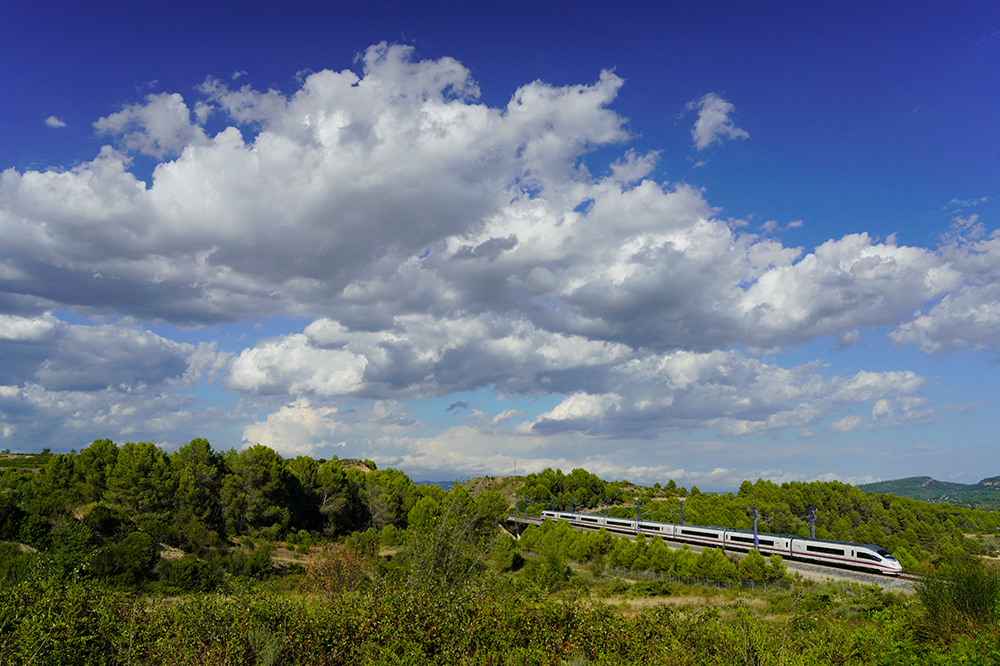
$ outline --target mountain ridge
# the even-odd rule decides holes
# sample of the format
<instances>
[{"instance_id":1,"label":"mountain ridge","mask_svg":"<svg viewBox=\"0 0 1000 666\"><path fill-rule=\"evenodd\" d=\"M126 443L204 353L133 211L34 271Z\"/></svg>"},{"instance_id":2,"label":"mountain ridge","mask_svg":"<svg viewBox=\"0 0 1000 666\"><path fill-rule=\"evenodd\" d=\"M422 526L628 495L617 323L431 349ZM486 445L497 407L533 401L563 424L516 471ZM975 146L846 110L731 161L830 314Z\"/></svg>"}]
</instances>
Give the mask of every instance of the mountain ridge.
<instances>
[{"instance_id":1,"label":"mountain ridge","mask_svg":"<svg viewBox=\"0 0 1000 666\"><path fill-rule=\"evenodd\" d=\"M987 477L974 484L968 484L940 481L928 476L916 476L859 485L858 488L866 492L889 494L930 502L945 503L963 507L990 510L1000 510L1000 476Z\"/></svg>"}]
</instances>

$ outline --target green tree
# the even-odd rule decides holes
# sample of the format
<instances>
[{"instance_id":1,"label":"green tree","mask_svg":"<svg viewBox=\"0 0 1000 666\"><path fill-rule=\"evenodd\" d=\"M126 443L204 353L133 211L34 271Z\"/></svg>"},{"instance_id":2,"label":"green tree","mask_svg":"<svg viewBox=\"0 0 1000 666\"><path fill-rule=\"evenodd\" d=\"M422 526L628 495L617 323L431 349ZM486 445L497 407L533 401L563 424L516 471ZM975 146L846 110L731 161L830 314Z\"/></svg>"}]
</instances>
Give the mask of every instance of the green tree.
<instances>
[{"instance_id":1,"label":"green tree","mask_svg":"<svg viewBox=\"0 0 1000 666\"><path fill-rule=\"evenodd\" d=\"M741 580L762 581L769 579L768 570L768 562L759 551L755 549L751 549L740 561L738 567L738 575Z\"/></svg>"},{"instance_id":2,"label":"green tree","mask_svg":"<svg viewBox=\"0 0 1000 666\"><path fill-rule=\"evenodd\" d=\"M70 510L82 501L82 487L75 463L76 456L65 454L57 454L49 457L44 467L34 478L35 490L29 512L51 517L57 516Z\"/></svg>"},{"instance_id":3,"label":"green tree","mask_svg":"<svg viewBox=\"0 0 1000 666\"><path fill-rule=\"evenodd\" d=\"M379 530L390 523L405 528L408 514L415 504L419 496L415 486L405 473L394 469L367 472L361 477L360 492L363 504L368 514L368 525Z\"/></svg>"},{"instance_id":4,"label":"green tree","mask_svg":"<svg viewBox=\"0 0 1000 666\"><path fill-rule=\"evenodd\" d=\"M114 466L107 479L106 499L121 506L138 522L152 520L165 521L169 518L168 513L173 509L176 492L176 482L166 453L151 442L129 443L120 446Z\"/></svg>"},{"instance_id":5,"label":"green tree","mask_svg":"<svg viewBox=\"0 0 1000 666\"><path fill-rule=\"evenodd\" d=\"M224 468L222 457L213 451L208 441L197 437L168 457L177 485L172 522L182 545L188 549L202 553L217 540L224 527L220 498Z\"/></svg>"},{"instance_id":6,"label":"green tree","mask_svg":"<svg viewBox=\"0 0 1000 666\"><path fill-rule=\"evenodd\" d=\"M720 549L714 548L704 548L698 559L698 574L704 578L714 580L730 580L736 577L737 568L725 555Z\"/></svg>"},{"instance_id":7,"label":"green tree","mask_svg":"<svg viewBox=\"0 0 1000 666\"><path fill-rule=\"evenodd\" d=\"M88 501L100 500L106 491L108 476L112 474L117 460L118 449L116 444L110 439L95 440L89 447L82 450L77 459L77 465L83 484L83 494Z\"/></svg>"},{"instance_id":8,"label":"green tree","mask_svg":"<svg viewBox=\"0 0 1000 666\"><path fill-rule=\"evenodd\" d=\"M284 459L268 447L258 444L237 453L230 451L226 458L228 473L223 480L221 496L222 512L226 530L230 536L245 534L260 534L275 540L286 532L291 522L291 514L289 506L289 485L297 482L286 466Z\"/></svg>"}]
</instances>

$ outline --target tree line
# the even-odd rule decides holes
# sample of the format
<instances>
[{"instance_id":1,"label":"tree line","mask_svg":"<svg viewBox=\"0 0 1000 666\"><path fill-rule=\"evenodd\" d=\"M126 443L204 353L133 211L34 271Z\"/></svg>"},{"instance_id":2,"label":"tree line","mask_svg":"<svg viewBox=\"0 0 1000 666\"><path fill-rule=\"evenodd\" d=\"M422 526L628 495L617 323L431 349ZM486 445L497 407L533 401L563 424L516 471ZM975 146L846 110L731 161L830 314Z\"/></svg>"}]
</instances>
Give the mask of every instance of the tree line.
<instances>
[{"instance_id":1,"label":"tree line","mask_svg":"<svg viewBox=\"0 0 1000 666\"><path fill-rule=\"evenodd\" d=\"M788 482L780 484L759 479L755 482L744 481L737 492L716 494L692 491L685 497L657 497L655 492L640 495L642 519L676 523L680 521L682 500L685 523L741 529L752 529L751 505L757 508L759 532L810 536L809 507L814 507L815 538L873 544L889 549L907 570L920 570L962 554L977 555L996 555L992 539L1000 528L1000 513L925 502L892 495L867 493L856 487L838 482ZM636 508L612 507L610 513L619 517L636 518Z\"/></svg>"}]
</instances>

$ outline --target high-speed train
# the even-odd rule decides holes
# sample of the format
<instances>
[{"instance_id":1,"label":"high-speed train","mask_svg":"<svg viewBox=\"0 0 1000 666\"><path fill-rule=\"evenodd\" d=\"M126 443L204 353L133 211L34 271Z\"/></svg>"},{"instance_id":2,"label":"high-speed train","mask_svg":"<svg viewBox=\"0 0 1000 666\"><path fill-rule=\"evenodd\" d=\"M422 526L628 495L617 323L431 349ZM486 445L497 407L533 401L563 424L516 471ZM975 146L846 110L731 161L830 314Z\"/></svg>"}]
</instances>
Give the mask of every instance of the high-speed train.
<instances>
[{"instance_id":1,"label":"high-speed train","mask_svg":"<svg viewBox=\"0 0 1000 666\"><path fill-rule=\"evenodd\" d=\"M806 538L790 535L758 534L758 551L764 555L776 554L786 558L813 562L830 566L869 570L885 574L896 575L902 571L901 565L891 553L885 549L874 545ZM699 545L734 550L748 551L754 547L753 531L635 520L597 515L554 511L542 511L543 518L568 521L575 527L598 530L602 528L611 532L629 535L641 533L647 536Z\"/></svg>"}]
</instances>

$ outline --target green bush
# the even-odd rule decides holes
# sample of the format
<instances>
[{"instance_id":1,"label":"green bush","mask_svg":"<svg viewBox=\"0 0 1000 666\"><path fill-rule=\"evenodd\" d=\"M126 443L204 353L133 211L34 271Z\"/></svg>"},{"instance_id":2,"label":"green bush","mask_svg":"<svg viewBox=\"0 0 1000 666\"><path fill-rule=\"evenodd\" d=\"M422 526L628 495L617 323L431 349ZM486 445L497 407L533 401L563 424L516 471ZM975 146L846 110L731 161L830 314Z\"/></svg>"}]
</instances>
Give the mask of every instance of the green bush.
<instances>
[{"instance_id":1,"label":"green bush","mask_svg":"<svg viewBox=\"0 0 1000 666\"><path fill-rule=\"evenodd\" d=\"M640 581L631 586L631 596L649 598L647 597L669 596L674 593L674 585L668 581L660 580L652 580L648 581Z\"/></svg>"},{"instance_id":2,"label":"green bush","mask_svg":"<svg viewBox=\"0 0 1000 666\"><path fill-rule=\"evenodd\" d=\"M27 513L14 503L14 502L8 495L0 495L0 540L14 540L18 538L22 524L27 517Z\"/></svg>"},{"instance_id":3,"label":"green bush","mask_svg":"<svg viewBox=\"0 0 1000 666\"><path fill-rule=\"evenodd\" d=\"M19 530L19 540L24 543L40 550L47 549L51 543L51 525L47 520L40 516L35 514L31 514L26 517L20 525Z\"/></svg>"},{"instance_id":4,"label":"green bush","mask_svg":"<svg viewBox=\"0 0 1000 666\"><path fill-rule=\"evenodd\" d=\"M151 575L154 567L160 559L155 543L149 535L143 532L134 532L116 545L107 545L98 550L91 559L90 566L91 575L113 586L130 588L142 585Z\"/></svg>"},{"instance_id":5,"label":"green bush","mask_svg":"<svg viewBox=\"0 0 1000 666\"><path fill-rule=\"evenodd\" d=\"M213 576L224 574L228 574L235 577L260 580L268 577L272 574L274 569L272 559L273 547L261 545L248 554L242 549L226 550L220 550L208 562L209 568L214 572Z\"/></svg>"},{"instance_id":6,"label":"green bush","mask_svg":"<svg viewBox=\"0 0 1000 666\"><path fill-rule=\"evenodd\" d=\"M122 539L134 529L134 525L131 519L120 509L103 504L97 504L84 516L83 522L92 530L101 536L116 542Z\"/></svg>"},{"instance_id":7,"label":"green bush","mask_svg":"<svg viewBox=\"0 0 1000 666\"><path fill-rule=\"evenodd\" d=\"M201 561L193 554L187 554L165 567L163 574L163 582L170 587L183 592L206 592L216 588L217 578L209 566Z\"/></svg>"},{"instance_id":8,"label":"green bush","mask_svg":"<svg viewBox=\"0 0 1000 666\"><path fill-rule=\"evenodd\" d=\"M560 558L552 552L544 556L536 558L528 562L524 567L521 575L532 584L548 592L554 592L564 587L572 574L564 559Z\"/></svg>"},{"instance_id":9,"label":"green bush","mask_svg":"<svg viewBox=\"0 0 1000 666\"><path fill-rule=\"evenodd\" d=\"M936 575L923 577L915 586L915 592L926 614L927 623L925 629L930 633L944 637L956 633L973 633L984 626L996 625L1000 617L1000 569L971 556L959 556L956 560L942 567Z\"/></svg>"},{"instance_id":10,"label":"green bush","mask_svg":"<svg viewBox=\"0 0 1000 666\"><path fill-rule=\"evenodd\" d=\"M49 551L56 567L64 573L71 572L81 565L88 559L94 548L93 533L90 528L81 522L69 516L62 516L57 518L52 527Z\"/></svg>"},{"instance_id":11,"label":"green bush","mask_svg":"<svg viewBox=\"0 0 1000 666\"><path fill-rule=\"evenodd\" d=\"M0 584L7 586L14 585L22 581L37 578L43 565L43 561L37 553L24 552L18 544L12 543L0 543Z\"/></svg>"}]
</instances>

